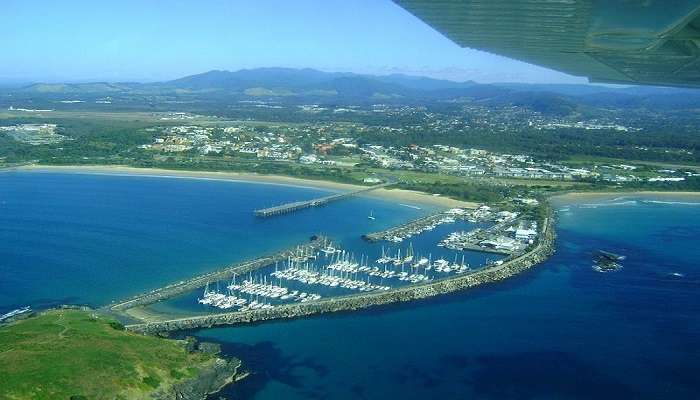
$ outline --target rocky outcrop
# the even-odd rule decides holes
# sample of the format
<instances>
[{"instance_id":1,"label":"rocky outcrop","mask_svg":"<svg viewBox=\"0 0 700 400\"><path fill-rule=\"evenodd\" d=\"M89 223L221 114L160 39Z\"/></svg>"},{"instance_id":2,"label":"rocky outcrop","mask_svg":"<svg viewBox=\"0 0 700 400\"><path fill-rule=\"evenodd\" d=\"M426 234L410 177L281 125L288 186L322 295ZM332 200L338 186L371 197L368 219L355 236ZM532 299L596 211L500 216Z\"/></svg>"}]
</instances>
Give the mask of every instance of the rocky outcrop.
<instances>
[{"instance_id":1,"label":"rocky outcrop","mask_svg":"<svg viewBox=\"0 0 700 400\"><path fill-rule=\"evenodd\" d=\"M204 400L210 394L217 392L227 385L241 378L239 371L241 365L241 361L237 359L225 360L217 357L209 366L201 370L199 374L194 378L179 382L166 389L159 390L151 396L155 400Z\"/></svg>"}]
</instances>

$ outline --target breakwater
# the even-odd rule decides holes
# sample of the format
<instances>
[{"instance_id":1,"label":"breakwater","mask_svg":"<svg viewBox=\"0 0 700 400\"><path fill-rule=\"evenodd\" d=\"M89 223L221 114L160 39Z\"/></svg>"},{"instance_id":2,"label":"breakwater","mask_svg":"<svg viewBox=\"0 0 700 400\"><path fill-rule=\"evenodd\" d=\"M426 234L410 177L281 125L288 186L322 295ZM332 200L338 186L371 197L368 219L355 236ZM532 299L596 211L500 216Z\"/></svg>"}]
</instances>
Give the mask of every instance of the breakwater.
<instances>
[{"instance_id":1,"label":"breakwater","mask_svg":"<svg viewBox=\"0 0 700 400\"><path fill-rule=\"evenodd\" d=\"M330 195L305 201L292 202L272 207L260 209L254 211L255 215L259 217L268 217L290 213L299 210L312 207L316 207L325 205L331 202L344 199L377 189L389 186L394 183L385 183L376 185L349 192Z\"/></svg>"},{"instance_id":2,"label":"breakwater","mask_svg":"<svg viewBox=\"0 0 700 400\"><path fill-rule=\"evenodd\" d=\"M554 235L552 213L542 221L542 231L537 242L524 254L504 260L502 264L493 266L468 274L456 276L432 282L398 288L385 292L376 292L325 299L313 302L283 305L269 309L260 309L241 312L235 312L175 319L158 322L127 325L127 330L146 334L187 329L194 329L225 325L237 325L286 318L295 318L317 314L357 310L379 305L417 300L457 291L506 279L522 272L546 260L554 251Z\"/></svg>"},{"instance_id":3,"label":"breakwater","mask_svg":"<svg viewBox=\"0 0 700 400\"><path fill-rule=\"evenodd\" d=\"M313 236L309 242L298 246L269 255L229 266L219 270L196 276L192 278L165 286L112 304L106 307L112 311L124 311L136 307L152 304L202 287L209 283L229 279L235 275L241 275L273 264L279 261L283 261L290 257L306 257L314 254L320 249L329 245L331 241L324 236Z\"/></svg>"}]
</instances>

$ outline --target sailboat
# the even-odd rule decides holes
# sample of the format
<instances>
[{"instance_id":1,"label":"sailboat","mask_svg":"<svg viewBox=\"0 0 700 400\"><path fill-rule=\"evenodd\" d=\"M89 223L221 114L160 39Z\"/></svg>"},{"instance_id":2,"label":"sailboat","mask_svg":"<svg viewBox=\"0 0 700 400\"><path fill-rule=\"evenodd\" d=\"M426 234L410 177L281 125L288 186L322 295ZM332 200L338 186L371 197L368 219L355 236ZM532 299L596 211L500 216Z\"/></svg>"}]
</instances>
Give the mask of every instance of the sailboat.
<instances>
[{"instance_id":1,"label":"sailboat","mask_svg":"<svg viewBox=\"0 0 700 400\"><path fill-rule=\"evenodd\" d=\"M371 209L370 214L368 217L368 219L373 220L375 220L375 217L373 216L373 212Z\"/></svg>"},{"instance_id":2,"label":"sailboat","mask_svg":"<svg viewBox=\"0 0 700 400\"><path fill-rule=\"evenodd\" d=\"M403 259L403 263L410 263L412 262L414 258L413 251L412 242L411 244L410 242L409 247L406 257Z\"/></svg>"}]
</instances>

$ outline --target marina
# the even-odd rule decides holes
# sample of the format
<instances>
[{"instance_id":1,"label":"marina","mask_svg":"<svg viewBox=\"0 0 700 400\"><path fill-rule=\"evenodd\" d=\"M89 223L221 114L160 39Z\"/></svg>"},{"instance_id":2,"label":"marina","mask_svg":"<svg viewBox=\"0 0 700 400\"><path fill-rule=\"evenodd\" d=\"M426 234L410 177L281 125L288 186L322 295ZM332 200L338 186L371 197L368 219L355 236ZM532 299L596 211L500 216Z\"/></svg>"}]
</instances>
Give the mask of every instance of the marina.
<instances>
[{"instance_id":1,"label":"marina","mask_svg":"<svg viewBox=\"0 0 700 400\"><path fill-rule=\"evenodd\" d=\"M547 218L543 221L542 234L535 246L525 253L498 263L494 263L480 270L465 274L456 274L444 279L393 288L386 290L378 290L305 302L295 302L272 307L261 306L254 309L248 308L242 311L229 312L131 324L125 326L128 330L145 334L226 325L236 325L283 318L296 318L309 315L362 309L379 305L416 300L465 289L508 278L534 266L548 258L554 250L553 246L554 236L551 226L551 218Z\"/></svg>"},{"instance_id":2,"label":"marina","mask_svg":"<svg viewBox=\"0 0 700 400\"><path fill-rule=\"evenodd\" d=\"M111 304L103 308L132 328L175 320L208 321L212 320L246 322L352 309L428 297L505 278L511 271L541 259L540 249L547 239L538 234L527 251L502 257L489 258L483 254L463 252L444 246L438 246L440 239L451 232L452 224L466 228L498 226L498 232L511 228L518 221L516 213L495 210L482 206L474 209L456 208L430 215L386 231L383 237L400 236L401 240L381 240L388 243L360 239L361 225L368 226L380 204L374 205L356 213L363 219L347 218L345 222L354 233L344 235L340 242L332 242L327 236L314 235L305 243L172 283ZM338 231L337 226L320 221L314 229L318 231ZM536 228L543 236L547 226L541 225Z\"/></svg>"},{"instance_id":3,"label":"marina","mask_svg":"<svg viewBox=\"0 0 700 400\"><path fill-rule=\"evenodd\" d=\"M254 212L257 217L270 217L290 213L307 208L323 206L332 202L345 199L371 191L389 186L393 184L393 182L388 182L344 193L340 193L313 199L304 201L297 201L266 208L254 210Z\"/></svg>"},{"instance_id":4,"label":"marina","mask_svg":"<svg viewBox=\"0 0 700 400\"><path fill-rule=\"evenodd\" d=\"M386 241L392 243L399 243L426 232L432 231L441 225L450 224L460 221L468 221L472 223L479 223L496 222L491 227L478 227L469 231L455 231L450 233L438 243L438 246L457 251L472 251L497 254L507 256L522 253L537 235L537 223L533 221L528 221L518 218L518 214L510 211L496 211L487 206L481 206L475 209L456 208L422 217L401 225L382 231L363 235L363 239L371 242Z\"/></svg>"},{"instance_id":5,"label":"marina","mask_svg":"<svg viewBox=\"0 0 700 400\"><path fill-rule=\"evenodd\" d=\"M204 287L202 297L196 301L212 310L225 310L234 309L241 311L258 308L270 308L281 305L296 302L302 303L319 300L323 297L335 297L364 292L388 291L398 287L433 281L474 271L463 255L459 259L456 254L452 262L440 256L434 260L430 252L426 257L415 255L412 244L405 249L397 248L393 254L382 247L381 256L373 260L368 256L363 254L358 257L351 253L333 246L329 245L305 257L289 257L285 260L249 273L242 283L235 274L229 284L220 281L209 283ZM491 265L499 265L501 261L489 261L484 267Z\"/></svg>"},{"instance_id":6,"label":"marina","mask_svg":"<svg viewBox=\"0 0 700 400\"><path fill-rule=\"evenodd\" d=\"M245 280L240 284L236 284L234 279L231 284L227 286L227 293L221 293L217 290L209 290L209 285L206 287L202 298L198 299L198 303L209 306L225 310L235 307L239 307L238 311L244 311L261 308L271 308L274 306L269 301L273 299L287 300L303 302L315 300L319 300L321 296L317 294L296 291L290 292L287 288L270 284L255 282L251 280Z\"/></svg>"},{"instance_id":7,"label":"marina","mask_svg":"<svg viewBox=\"0 0 700 400\"><path fill-rule=\"evenodd\" d=\"M157 301L137 301L117 308L127 309L126 314L145 323L157 322L183 316L213 315L285 308L297 304L314 303L373 293L386 293L410 287L442 282L461 276L469 276L498 267L512 258L523 255L524 251L537 237L538 226L517 218L517 213L493 210L485 206L474 209L457 208L434 214L385 231L383 237L401 236L401 240L390 240L388 246L369 240L361 241L347 249L325 238L316 241L314 246L298 247L293 251L288 251L285 257L268 257L251 268L231 270L225 275L197 279L182 290L161 299L173 302L150 306ZM526 225L536 233L525 242L513 240L523 251L507 251L497 248L484 247L482 241L506 235L514 236L515 229ZM476 253L466 254L464 250L472 250L464 243L457 247L455 240L465 233L449 231L449 225L456 223L472 227L478 223L485 227L476 229L481 239L472 246ZM412 237L420 243L416 249L413 242L402 243ZM494 253L497 257L489 258L477 253ZM368 213L373 218L373 210ZM439 240L446 235L448 239Z\"/></svg>"},{"instance_id":8,"label":"marina","mask_svg":"<svg viewBox=\"0 0 700 400\"><path fill-rule=\"evenodd\" d=\"M194 299L194 293L180 299L190 305L182 317L161 308L141 308L141 312L127 314L139 321L128 325L129 329L145 333L207 326L236 324L363 308L376 305L428 297L506 278L541 261L552 252L551 219L546 218L541 226L542 230L525 252L512 253L504 259L488 260L482 264L471 266L464 253L460 255L456 251L448 258L444 252L434 257L429 250L426 255L417 253L412 243L393 249L382 246L380 255L355 254L324 238L321 245L288 252L285 258L278 258L262 267L242 273L233 273L225 279L209 280L192 289L199 293ZM521 223L514 214L505 219L500 214L495 232L499 233ZM198 307L191 305L195 300Z\"/></svg>"},{"instance_id":9,"label":"marina","mask_svg":"<svg viewBox=\"0 0 700 400\"><path fill-rule=\"evenodd\" d=\"M475 221L473 218L473 212L469 210L461 208L456 208L437 213L422 217L406 223L379 232L369 233L362 236L365 240L372 242L385 241L399 243L416 235L418 235L426 231L430 231L443 224L453 223L458 219L462 219Z\"/></svg>"}]
</instances>

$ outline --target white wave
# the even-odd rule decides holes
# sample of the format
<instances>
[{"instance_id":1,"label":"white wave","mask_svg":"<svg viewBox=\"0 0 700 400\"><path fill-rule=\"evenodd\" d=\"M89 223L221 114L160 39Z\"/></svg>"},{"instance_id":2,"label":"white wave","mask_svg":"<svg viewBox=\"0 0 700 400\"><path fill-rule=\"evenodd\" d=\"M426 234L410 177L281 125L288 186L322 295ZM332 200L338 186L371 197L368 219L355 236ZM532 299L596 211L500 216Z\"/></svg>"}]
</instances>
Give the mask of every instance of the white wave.
<instances>
[{"instance_id":1,"label":"white wave","mask_svg":"<svg viewBox=\"0 0 700 400\"><path fill-rule=\"evenodd\" d=\"M619 202L631 198L628 196L620 196L622 197L617 197L609 201L614 202Z\"/></svg>"},{"instance_id":2,"label":"white wave","mask_svg":"<svg viewBox=\"0 0 700 400\"><path fill-rule=\"evenodd\" d=\"M672 205L677 205L696 206L700 206L700 202L691 202L673 201L651 200L642 200L643 203L655 204Z\"/></svg>"},{"instance_id":3,"label":"white wave","mask_svg":"<svg viewBox=\"0 0 700 400\"><path fill-rule=\"evenodd\" d=\"M638 201L636 200L629 200L625 201L610 202L598 203L588 203L582 204L578 207L585 208L595 208L600 207L619 206L623 206L638 205Z\"/></svg>"}]
</instances>

